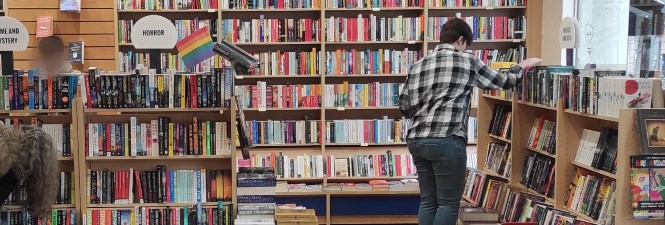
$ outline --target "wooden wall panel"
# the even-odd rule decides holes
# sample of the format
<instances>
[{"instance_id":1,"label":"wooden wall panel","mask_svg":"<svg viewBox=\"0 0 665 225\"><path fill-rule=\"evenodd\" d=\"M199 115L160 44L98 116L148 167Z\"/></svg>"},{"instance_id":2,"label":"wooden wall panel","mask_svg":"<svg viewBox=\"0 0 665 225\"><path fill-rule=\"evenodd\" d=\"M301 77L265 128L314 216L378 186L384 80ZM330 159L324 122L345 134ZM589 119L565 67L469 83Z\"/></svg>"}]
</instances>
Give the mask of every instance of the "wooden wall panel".
<instances>
[{"instance_id":1,"label":"wooden wall panel","mask_svg":"<svg viewBox=\"0 0 665 225\"><path fill-rule=\"evenodd\" d=\"M38 63L38 48L39 39L34 36L36 25L36 18L40 16L52 16L54 19L54 35L61 37L66 44L73 41L83 40L85 44L85 65L75 65L74 68L81 71L85 71L89 67L99 67L105 70L114 70L116 66L115 55L116 57L115 40L115 0L82 0L82 13L61 13L59 10L59 0L7 0L8 15L15 18L24 23L30 34L29 50L22 52L15 52L14 58L16 62L15 67L24 69L35 68Z\"/></svg>"}]
</instances>

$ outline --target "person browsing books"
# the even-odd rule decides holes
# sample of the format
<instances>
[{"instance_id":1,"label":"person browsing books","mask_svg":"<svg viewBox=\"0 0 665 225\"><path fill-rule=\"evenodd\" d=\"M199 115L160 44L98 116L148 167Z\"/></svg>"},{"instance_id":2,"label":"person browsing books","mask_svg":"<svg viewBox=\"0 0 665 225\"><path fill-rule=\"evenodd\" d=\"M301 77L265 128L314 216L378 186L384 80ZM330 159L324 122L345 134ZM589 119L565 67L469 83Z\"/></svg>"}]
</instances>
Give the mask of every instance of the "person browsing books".
<instances>
[{"instance_id":1,"label":"person browsing books","mask_svg":"<svg viewBox=\"0 0 665 225\"><path fill-rule=\"evenodd\" d=\"M407 132L407 145L417 169L421 199L418 218L419 225L455 225L465 184L467 131L471 93L474 87L485 89L512 89L521 77L522 68L533 66L542 60L535 58L527 59L517 65L512 65L508 73L500 73L490 68L474 55L463 51L473 43L473 33L468 24L462 19L454 18L445 23L441 30L441 41L432 53L412 65L399 97L399 108L403 115L412 122Z\"/></svg>"},{"instance_id":2,"label":"person browsing books","mask_svg":"<svg viewBox=\"0 0 665 225\"><path fill-rule=\"evenodd\" d=\"M41 39L39 43L40 65L39 69L41 74L57 74L68 73L72 72L72 65L68 62L67 58L67 54L65 51L65 45L62 39L56 36L49 36Z\"/></svg>"}]
</instances>

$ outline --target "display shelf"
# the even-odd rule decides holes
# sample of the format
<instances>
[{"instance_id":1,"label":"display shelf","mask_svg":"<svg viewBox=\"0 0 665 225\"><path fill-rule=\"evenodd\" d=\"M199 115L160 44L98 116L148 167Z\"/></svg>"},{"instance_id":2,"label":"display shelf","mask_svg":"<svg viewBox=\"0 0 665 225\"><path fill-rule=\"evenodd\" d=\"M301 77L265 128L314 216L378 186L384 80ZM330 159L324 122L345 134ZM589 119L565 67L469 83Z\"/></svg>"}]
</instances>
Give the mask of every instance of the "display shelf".
<instances>
[{"instance_id":1,"label":"display shelf","mask_svg":"<svg viewBox=\"0 0 665 225\"><path fill-rule=\"evenodd\" d=\"M555 200L534 190L530 188L525 186L526 185L520 184L518 183L517 185L513 185L514 188L515 186L518 190L529 193L530 194L538 196L543 197L547 203L554 205L555 204Z\"/></svg>"},{"instance_id":2,"label":"display shelf","mask_svg":"<svg viewBox=\"0 0 665 225\"><path fill-rule=\"evenodd\" d=\"M599 224L598 221L595 220L590 217L589 216L568 207L566 207L564 206L566 211L571 213L578 217L578 219L582 219L584 221L595 224Z\"/></svg>"},{"instance_id":3,"label":"display shelf","mask_svg":"<svg viewBox=\"0 0 665 225\"><path fill-rule=\"evenodd\" d=\"M91 161L130 161L151 160L206 160L229 159L233 156L229 155L175 155L173 156L100 156L86 157L86 160Z\"/></svg>"},{"instance_id":4,"label":"display shelf","mask_svg":"<svg viewBox=\"0 0 665 225\"><path fill-rule=\"evenodd\" d=\"M590 119L594 119L612 122L619 122L619 118L617 118L602 116L591 114L589 114L583 113L568 109L565 109L564 112L570 114L572 114L585 117Z\"/></svg>"},{"instance_id":5,"label":"display shelf","mask_svg":"<svg viewBox=\"0 0 665 225\"><path fill-rule=\"evenodd\" d=\"M330 224L356 224L354 225L363 224L375 224L379 225L398 224L402 225L407 224L418 224L417 217L413 216L403 215L371 215L353 216L349 216L331 215L330 220Z\"/></svg>"},{"instance_id":6,"label":"display shelf","mask_svg":"<svg viewBox=\"0 0 665 225\"><path fill-rule=\"evenodd\" d=\"M534 107L541 108L543 109L556 111L558 109L555 107L553 107L540 104L532 103L531 102L519 101L520 106L521 105L524 105Z\"/></svg>"},{"instance_id":7,"label":"display shelf","mask_svg":"<svg viewBox=\"0 0 665 225\"><path fill-rule=\"evenodd\" d=\"M487 173L489 175L500 178L507 180L509 180L509 178L505 176L501 175L500 175L497 173L484 166L483 167L483 172Z\"/></svg>"},{"instance_id":8,"label":"display shelf","mask_svg":"<svg viewBox=\"0 0 665 225\"><path fill-rule=\"evenodd\" d=\"M56 160L61 161L73 161L74 159L74 157L73 156L61 157L60 156L56 158L58 159Z\"/></svg>"},{"instance_id":9,"label":"display shelf","mask_svg":"<svg viewBox=\"0 0 665 225\"><path fill-rule=\"evenodd\" d=\"M493 139L501 141L507 143L511 143L511 140L501 137L500 137L496 135L489 134L489 138L490 137Z\"/></svg>"},{"instance_id":10,"label":"display shelf","mask_svg":"<svg viewBox=\"0 0 665 225\"><path fill-rule=\"evenodd\" d=\"M616 174L611 173L606 171L597 169L587 165L581 163L576 161L572 161L572 164L576 166L590 171L615 180L617 179Z\"/></svg>"},{"instance_id":11,"label":"display shelf","mask_svg":"<svg viewBox=\"0 0 665 225\"><path fill-rule=\"evenodd\" d=\"M512 99L507 99L497 96L493 96L486 94L482 94L483 97L490 99L502 101L507 102L512 102Z\"/></svg>"},{"instance_id":12,"label":"display shelf","mask_svg":"<svg viewBox=\"0 0 665 225\"><path fill-rule=\"evenodd\" d=\"M556 159L556 155L542 150L537 149L527 146L528 147L524 147L527 149L540 154Z\"/></svg>"}]
</instances>

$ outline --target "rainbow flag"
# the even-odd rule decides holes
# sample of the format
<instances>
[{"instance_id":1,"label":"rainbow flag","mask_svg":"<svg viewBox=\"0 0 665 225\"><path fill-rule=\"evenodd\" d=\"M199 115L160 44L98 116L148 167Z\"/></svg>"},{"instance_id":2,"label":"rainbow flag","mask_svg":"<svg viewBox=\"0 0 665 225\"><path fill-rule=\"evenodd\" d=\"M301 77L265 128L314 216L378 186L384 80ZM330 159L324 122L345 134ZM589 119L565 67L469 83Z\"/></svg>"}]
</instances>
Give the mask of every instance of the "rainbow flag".
<instances>
[{"instance_id":1,"label":"rainbow flag","mask_svg":"<svg viewBox=\"0 0 665 225\"><path fill-rule=\"evenodd\" d=\"M216 54L213 51L214 44L210 35L208 28L205 27L194 32L188 36L177 43L176 47L178 51L178 54L184 63L186 67L192 67L199 63L212 57Z\"/></svg>"}]
</instances>

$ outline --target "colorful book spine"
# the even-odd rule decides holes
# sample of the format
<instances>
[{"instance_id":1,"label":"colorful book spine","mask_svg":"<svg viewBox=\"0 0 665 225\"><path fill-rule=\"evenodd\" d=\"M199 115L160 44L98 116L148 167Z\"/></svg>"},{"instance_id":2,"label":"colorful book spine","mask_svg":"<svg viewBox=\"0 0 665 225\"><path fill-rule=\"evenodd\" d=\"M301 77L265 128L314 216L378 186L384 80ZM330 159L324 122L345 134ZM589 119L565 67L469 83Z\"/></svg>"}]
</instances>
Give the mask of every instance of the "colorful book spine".
<instances>
[{"instance_id":1,"label":"colorful book spine","mask_svg":"<svg viewBox=\"0 0 665 225\"><path fill-rule=\"evenodd\" d=\"M398 97L401 84L393 83L383 83L375 82L367 84L350 84L346 81L341 84L326 84L325 94L326 98L325 107L347 107L351 108L360 107L394 107L398 106Z\"/></svg>"},{"instance_id":2,"label":"colorful book spine","mask_svg":"<svg viewBox=\"0 0 665 225\"><path fill-rule=\"evenodd\" d=\"M71 142L72 124L45 124L37 118L31 118L30 123L25 122L20 119L22 118L15 117L11 117L0 120L0 124L11 127L17 129L22 125L31 125L37 127L41 129L51 137L54 145L58 153L58 157L68 157L72 156L72 152L71 148L72 144Z\"/></svg>"},{"instance_id":3,"label":"colorful book spine","mask_svg":"<svg viewBox=\"0 0 665 225\"><path fill-rule=\"evenodd\" d=\"M511 151L511 145L506 143L502 143L490 142L487 149L487 157L485 161L485 168L490 170L497 174L507 178L510 177L511 165L512 160L511 159L512 152Z\"/></svg>"},{"instance_id":4,"label":"colorful book spine","mask_svg":"<svg viewBox=\"0 0 665 225\"><path fill-rule=\"evenodd\" d=\"M208 170L204 169L190 170L166 170L165 166L158 165L156 170L149 170L141 171L132 169L112 171L106 170L87 170L87 201L91 204L120 204L143 203L188 203L207 202L226 201L231 199L231 170Z\"/></svg>"},{"instance_id":5,"label":"colorful book spine","mask_svg":"<svg viewBox=\"0 0 665 225\"><path fill-rule=\"evenodd\" d=\"M326 19L326 35L325 40L328 42L351 42L374 41L422 41L424 30L424 17L404 17L400 16L392 18L390 17L378 17L372 14L368 16L360 14L356 17L331 17Z\"/></svg>"},{"instance_id":6,"label":"colorful book spine","mask_svg":"<svg viewBox=\"0 0 665 225\"><path fill-rule=\"evenodd\" d=\"M259 81L257 85L237 86L235 88L235 92L241 107L248 108L256 108L260 109L273 108L298 108L321 107L321 98L322 94L321 85L268 85L264 82Z\"/></svg>"},{"instance_id":7,"label":"colorful book spine","mask_svg":"<svg viewBox=\"0 0 665 225\"><path fill-rule=\"evenodd\" d=\"M201 9L215 9L219 8L217 0L143 0L139 1L135 0L117 0L117 8L121 10L178 10Z\"/></svg>"},{"instance_id":8,"label":"colorful book spine","mask_svg":"<svg viewBox=\"0 0 665 225\"><path fill-rule=\"evenodd\" d=\"M518 47L506 49L501 49L499 50L495 49L473 50L472 49L472 53L486 64L489 65L496 62L520 62L526 58L526 48L520 44Z\"/></svg>"},{"instance_id":9,"label":"colorful book spine","mask_svg":"<svg viewBox=\"0 0 665 225\"><path fill-rule=\"evenodd\" d=\"M553 199L554 193L554 167L555 159L545 155L538 153L534 153L528 156L527 156L523 164L523 165L520 183L530 189L540 194Z\"/></svg>"},{"instance_id":10,"label":"colorful book spine","mask_svg":"<svg viewBox=\"0 0 665 225\"><path fill-rule=\"evenodd\" d=\"M528 0L505 0L497 1L483 0L475 1L477 0L472 1L466 0L433 0L427 1L430 7L488 7L511 6L525 6L527 1Z\"/></svg>"},{"instance_id":11,"label":"colorful book spine","mask_svg":"<svg viewBox=\"0 0 665 225\"><path fill-rule=\"evenodd\" d=\"M567 208L586 215L595 220L606 220L608 207L614 204L611 200L614 196L616 187L616 181L611 178L598 177L583 169L577 168L573 175L565 200L565 205Z\"/></svg>"},{"instance_id":12,"label":"colorful book spine","mask_svg":"<svg viewBox=\"0 0 665 225\"><path fill-rule=\"evenodd\" d=\"M413 157L409 154L394 154L389 150L384 154L369 154L351 155L347 157L341 157L333 155L326 156L326 177L370 177L379 179L382 177L401 177L416 176L416 168L413 162ZM344 160L344 164L340 162Z\"/></svg>"},{"instance_id":13,"label":"colorful book spine","mask_svg":"<svg viewBox=\"0 0 665 225\"><path fill-rule=\"evenodd\" d=\"M536 119L533 124L529 137L527 144L527 147L533 149L542 151L547 152L551 154L556 154L556 140L555 136L556 132L556 122L548 119L543 115Z\"/></svg>"},{"instance_id":14,"label":"colorful book spine","mask_svg":"<svg viewBox=\"0 0 665 225\"><path fill-rule=\"evenodd\" d=\"M424 52L410 50L405 48L404 50L392 50L384 49L372 50L368 49L364 50L349 49L351 50L342 49L326 52L325 71L327 75L364 75L369 74L373 75L390 74L406 74L413 63L422 58Z\"/></svg>"},{"instance_id":15,"label":"colorful book spine","mask_svg":"<svg viewBox=\"0 0 665 225\"><path fill-rule=\"evenodd\" d=\"M465 20L472 30L473 34L473 40L492 40L515 39L526 39L526 34L525 30L526 24L526 17L522 16L518 17L496 16L492 17L475 17L458 17L461 19ZM439 41L442 27L447 21L454 17L430 17L428 25L428 40L433 41Z\"/></svg>"},{"instance_id":16,"label":"colorful book spine","mask_svg":"<svg viewBox=\"0 0 665 225\"><path fill-rule=\"evenodd\" d=\"M0 76L0 100L0 109L11 110L53 109L71 109L73 97L77 94L78 86L78 76L74 75L56 75L38 74L36 70L31 70L26 73L21 70L15 70L12 75Z\"/></svg>"},{"instance_id":17,"label":"colorful book spine","mask_svg":"<svg viewBox=\"0 0 665 225\"><path fill-rule=\"evenodd\" d=\"M315 9L320 8L320 0L221 0L221 5L222 9L311 9Z\"/></svg>"},{"instance_id":18,"label":"colorful book spine","mask_svg":"<svg viewBox=\"0 0 665 225\"><path fill-rule=\"evenodd\" d=\"M358 144L362 145L369 144L382 144L405 143L407 130L411 121L403 118L399 119L389 119L386 115L382 119L366 120L331 120L326 122L327 138L326 136L327 143L334 144Z\"/></svg>"},{"instance_id":19,"label":"colorful book spine","mask_svg":"<svg viewBox=\"0 0 665 225\"><path fill-rule=\"evenodd\" d=\"M225 65L222 60L224 60L219 56L214 56L205 60L193 67L187 67L177 54L169 53L160 53L160 60L161 64L160 68L164 71L191 72L208 72L216 68L222 67ZM132 73L137 69L148 68L150 65L150 54L148 53L128 51L129 52L119 52L118 55L120 71L128 73Z\"/></svg>"},{"instance_id":20,"label":"colorful book spine","mask_svg":"<svg viewBox=\"0 0 665 225\"><path fill-rule=\"evenodd\" d=\"M50 214L42 218L38 218L34 217L26 210L17 211L13 210L8 210L4 212L2 218L0 218L3 222L3 224L12 225L40 224L61 225L74 225L78 223L77 214L75 209L53 209Z\"/></svg>"},{"instance_id":21,"label":"colorful book spine","mask_svg":"<svg viewBox=\"0 0 665 225\"><path fill-rule=\"evenodd\" d=\"M72 171L60 171L58 177L58 185L56 195L56 199L54 199L53 204L74 204L76 197L76 193L75 189L76 183L74 175ZM7 198L3 204L4 205L24 205L28 201L27 197L28 197L27 187L24 185L20 185L15 188Z\"/></svg>"},{"instance_id":22,"label":"colorful book spine","mask_svg":"<svg viewBox=\"0 0 665 225\"><path fill-rule=\"evenodd\" d=\"M326 3L326 8L338 8L342 9L361 8L383 8L406 7L424 7L424 3L428 1L424 0L390 0L386 1L376 0L327 0Z\"/></svg>"},{"instance_id":23,"label":"colorful book spine","mask_svg":"<svg viewBox=\"0 0 665 225\"><path fill-rule=\"evenodd\" d=\"M271 152L266 154L253 154L249 160L237 159L239 163L245 167L269 167L274 169L276 177L285 178L317 178L315 177L323 178L326 172L325 169L324 155L284 155L283 152Z\"/></svg>"},{"instance_id":24,"label":"colorful book spine","mask_svg":"<svg viewBox=\"0 0 665 225\"><path fill-rule=\"evenodd\" d=\"M191 123L174 122L169 117L161 117L157 120L151 120L146 123L139 123L133 116L130 123L89 123L86 129L87 136L86 143L86 156L91 157L136 156L168 156L191 155L231 155L231 146L229 128L226 122L202 121L194 117Z\"/></svg>"},{"instance_id":25,"label":"colorful book spine","mask_svg":"<svg viewBox=\"0 0 665 225\"><path fill-rule=\"evenodd\" d=\"M132 212L121 211L120 215L130 213L128 216L136 222L130 224L142 225L163 224L183 225L194 224L225 225L229 225L233 224L233 204L224 204L221 206L216 207L206 206L198 206L196 205L180 207L138 207ZM99 210L102 211L109 211L114 212L110 210ZM125 224L123 223L116 223L119 224ZM122 216L124 219L126 216Z\"/></svg>"},{"instance_id":26,"label":"colorful book spine","mask_svg":"<svg viewBox=\"0 0 665 225\"><path fill-rule=\"evenodd\" d=\"M315 18L293 19L268 19L261 15L259 19L244 20L236 19L226 19L222 20L222 39L236 43L267 43L290 42L315 42L321 40L321 24L320 20Z\"/></svg>"},{"instance_id":27,"label":"colorful book spine","mask_svg":"<svg viewBox=\"0 0 665 225\"><path fill-rule=\"evenodd\" d=\"M319 63L321 59L320 56L320 52L316 48L312 48L311 51L296 51L294 52L284 51L253 53L254 58L258 59L259 61L258 67L250 71L250 75L274 76L285 75L310 75L314 76L319 75Z\"/></svg>"},{"instance_id":28,"label":"colorful book spine","mask_svg":"<svg viewBox=\"0 0 665 225\"><path fill-rule=\"evenodd\" d=\"M312 144L321 143L321 130L322 128L319 120L308 120L305 117L305 120L273 121L246 121L250 140L254 145L263 144Z\"/></svg>"}]
</instances>

